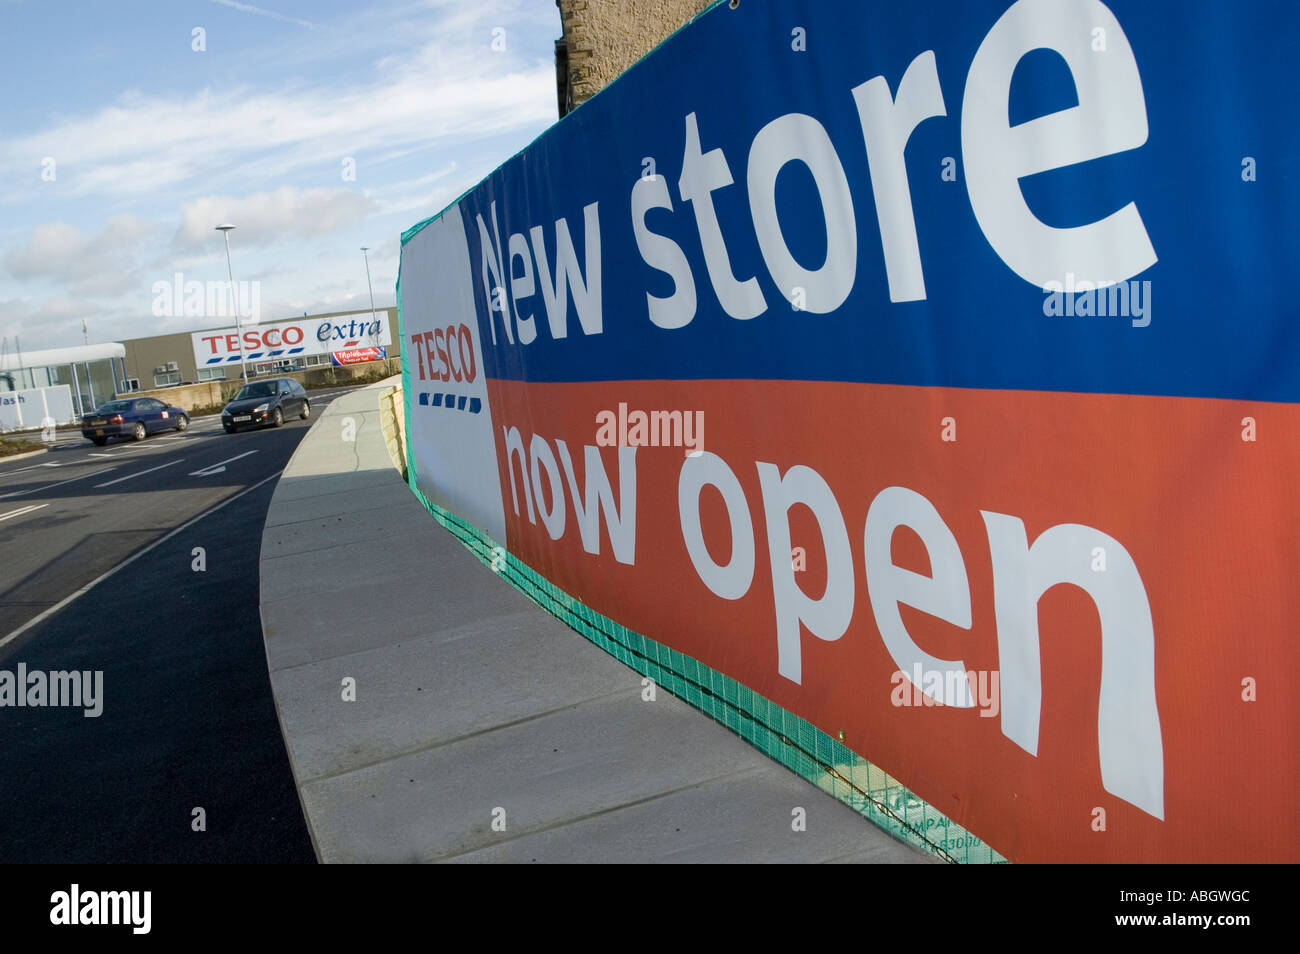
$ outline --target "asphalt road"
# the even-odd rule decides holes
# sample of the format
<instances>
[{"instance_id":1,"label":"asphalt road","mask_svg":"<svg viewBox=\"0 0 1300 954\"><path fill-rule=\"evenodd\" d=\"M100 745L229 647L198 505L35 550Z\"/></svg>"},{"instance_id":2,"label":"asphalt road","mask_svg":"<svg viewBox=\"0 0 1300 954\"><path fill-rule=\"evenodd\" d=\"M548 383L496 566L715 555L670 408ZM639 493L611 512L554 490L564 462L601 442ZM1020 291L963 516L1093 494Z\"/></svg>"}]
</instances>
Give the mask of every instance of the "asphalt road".
<instances>
[{"instance_id":1,"label":"asphalt road","mask_svg":"<svg viewBox=\"0 0 1300 954\"><path fill-rule=\"evenodd\" d=\"M102 714L86 718L85 707L0 707L0 862L310 862L314 859L273 706L261 633L257 569L263 523L276 480L312 420L227 436L213 417L195 419L185 433L166 432L137 443L115 441L101 448L66 433L50 453L0 466L0 673L76 671L102 671ZM312 392L312 419L343 390Z\"/></svg>"}]
</instances>

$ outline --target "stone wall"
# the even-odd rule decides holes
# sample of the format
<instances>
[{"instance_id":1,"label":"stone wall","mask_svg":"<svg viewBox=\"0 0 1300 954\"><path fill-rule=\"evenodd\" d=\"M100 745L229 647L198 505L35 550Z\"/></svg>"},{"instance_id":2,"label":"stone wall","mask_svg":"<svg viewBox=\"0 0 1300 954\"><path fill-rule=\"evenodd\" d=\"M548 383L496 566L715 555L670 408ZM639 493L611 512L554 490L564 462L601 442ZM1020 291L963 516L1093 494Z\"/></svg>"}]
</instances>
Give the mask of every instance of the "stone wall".
<instances>
[{"instance_id":1,"label":"stone wall","mask_svg":"<svg viewBox=\"0 0 1300 954\"><path fill-rule=\"evenodd\" d=\"M600 90L699 12L713 4L716 0L557 0L562 22L563 44L567 58L567 91L571 106L577 106ZM563 97L565 85L562 81L559 86Z\"/></svg>"},{"instance_id":2,"label":"stone wall","mask_svg":"<svg viewBox=\"0 0 1300 954\"><path fill-rule=\"evenodd\" d=\"M378 361L340 367L325 366L275 375L265 375L254 378L254 382L280 378L294 378L309 390L331 387L345 387L372 382L401 372L400 360L390 358L386 361ZM154 397L168 404L185 410L216 405L224 405L243 383L237 379L140 390L115 396L120 397Z\"/></svg>"}]
</instances>

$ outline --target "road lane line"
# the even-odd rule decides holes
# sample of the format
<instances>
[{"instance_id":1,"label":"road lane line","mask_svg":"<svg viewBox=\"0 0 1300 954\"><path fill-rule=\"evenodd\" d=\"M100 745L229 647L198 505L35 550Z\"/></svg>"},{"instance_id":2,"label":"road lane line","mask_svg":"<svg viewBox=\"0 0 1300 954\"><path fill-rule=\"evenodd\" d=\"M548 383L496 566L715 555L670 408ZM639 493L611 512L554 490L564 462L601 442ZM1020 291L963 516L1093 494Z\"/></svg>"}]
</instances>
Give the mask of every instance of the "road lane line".
<instances>
[{"instance_id":1,"label":"road lane line","mask_svg":"<svg viewBox=\"0 0 1300 954\"><path fill-rule=\"evenodd\" d=\"M0 478L24 473L40 469L47 466L57 466L63 468L70 468L89 463L92 461L73 459L60 462L58 465L38 464L34 464L5 471L0 471ZM91 454L88 456L101 457L108 457L112 454Z\"/></svg>"},{"instance_id":2,"label":"road lane line","mask_svg":"<svg viewBox=\"0 0 1300 954\"><path fill-rule=\"evenodd\" d=\"M0 515L0 521L6 520L10 518L20 516L43 508L49 506L49 504L43 504L39 505L32 505Z\"/></svg>"},{"instance_id":3,"label":"road lane line","mask_svg":"<svg viewBox=\"0 0 1300 954\"><path fill-rule=\"evenodd\" d=\"M189 476L205 476L207 471L211 471L215 468L232 462L251 455L257 453L256 449L236 456L204 467L189 474Z\"/></svg>"},{"instance_id":4,"label":"road lane line","mask_svg":"<svg viewBox=\"0 0 1300 954\"><path fill-rule=\"evenodd\" d=\"M151 468L124 476L110 481L95 485L96 489L109 486L171 466L175 464L183 462L183 459L177 459Z\"/></svg>"},{"instance_id":5,"label":"road lane line","mask_svg":"<svg viewBox=\"0 0 1300 954\"><path fill-rule=\"evenodd\" d=\"M114 470L116 468L111 466L101 470L40 487L22 491L11 492L4 494L0 494L0 499L22 496L54 488L78 480L84 479L95 476Z\"/></svg>"},{"instance_id":6,"label":"road lane line","mask_svg":"<svg viewBox=\"0 0 1300 954\"><path fill-rule=\"evenodd\" d=\"M64 608L102 582L204 518L281 475L283 469L272 474L255 484L224 500L188 521L96 578L7 635L0 639L0 649L34 626L44 621Z\"/></svg>"}]
</instances>

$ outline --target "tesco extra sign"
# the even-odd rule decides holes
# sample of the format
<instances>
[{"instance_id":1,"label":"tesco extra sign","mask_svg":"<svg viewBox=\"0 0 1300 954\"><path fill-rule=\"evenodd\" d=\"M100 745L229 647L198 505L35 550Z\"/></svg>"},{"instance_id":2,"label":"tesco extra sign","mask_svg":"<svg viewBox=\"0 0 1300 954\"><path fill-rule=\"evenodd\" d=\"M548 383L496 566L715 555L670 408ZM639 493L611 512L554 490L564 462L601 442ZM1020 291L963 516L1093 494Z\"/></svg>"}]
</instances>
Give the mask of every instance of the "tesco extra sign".
<instances>
[{"instance_id":1,"label":"tesco extra sign","mask_svg":"<svg viewBox=\"0 0 1300 954\"><path fill-rule=\"evenodd\" d=\"M317 355L359 348L388 346L392 343L386 314L368 312L267 324L238 330L226 329L196 332L191 335L196 367L207 367L245 360L283 359L307 355Z\"/></svg>"}]
</instances>

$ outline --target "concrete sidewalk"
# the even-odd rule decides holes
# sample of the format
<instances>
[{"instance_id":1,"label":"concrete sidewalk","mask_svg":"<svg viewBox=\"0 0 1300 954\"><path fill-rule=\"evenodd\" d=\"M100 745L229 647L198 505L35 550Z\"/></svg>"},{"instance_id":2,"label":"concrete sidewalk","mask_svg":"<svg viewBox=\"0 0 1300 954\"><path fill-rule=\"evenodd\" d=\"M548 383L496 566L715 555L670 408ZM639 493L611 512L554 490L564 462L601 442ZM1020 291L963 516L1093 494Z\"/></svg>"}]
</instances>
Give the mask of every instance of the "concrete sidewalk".
<instances>
[{"instance_id":1,"label":"concrete sidewalk","mask_svg":"<svg viewBox=\"0 0 1300 954\"><path fill-rule=\"evenodd\" d=\"M850 809L763 755L725 728L660 688L654 702L642 701L641 678L497 577L426 513L394 469L383 443L376 385L336 399L304 439L280 479L269 509L260 558L261 614L273 692L297 785L319 859L329 862L499 861L518 862L927 862L935 859L895 840ZM806 831L791 830L795 808L806 810ZM344 701L348 679L355 680L355 701ZM350 421L356 440L343 439Z\"/></svg>"}]
</instances>

